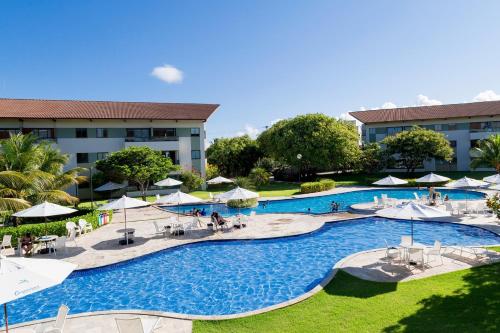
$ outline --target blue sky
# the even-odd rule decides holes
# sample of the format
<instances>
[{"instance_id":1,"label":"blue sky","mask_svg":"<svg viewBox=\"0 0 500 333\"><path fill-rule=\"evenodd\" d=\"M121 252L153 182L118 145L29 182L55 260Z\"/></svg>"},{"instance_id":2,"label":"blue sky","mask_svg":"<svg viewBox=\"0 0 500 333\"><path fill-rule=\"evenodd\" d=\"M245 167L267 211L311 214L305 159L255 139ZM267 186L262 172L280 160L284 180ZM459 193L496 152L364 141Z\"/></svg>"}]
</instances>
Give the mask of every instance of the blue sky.
<instances>
[{"instance_id":1,"label":"blue sky","mask_svg":"<svg viewBox=\"0 0 500 333\"><path fill-rule=\"evenodd\" d=\"M321 1L141 1L5 0L0 3L0 97L218 103L222 106L207 124L208 138L227 136L246 131L254 134L276 120L303 113L320 112L335 116L354 110L392 105L470 102L482 92L480 100L500 98L500 1ZM165 70L165 64L174 67Z\"/></svg>"}]
</instances>

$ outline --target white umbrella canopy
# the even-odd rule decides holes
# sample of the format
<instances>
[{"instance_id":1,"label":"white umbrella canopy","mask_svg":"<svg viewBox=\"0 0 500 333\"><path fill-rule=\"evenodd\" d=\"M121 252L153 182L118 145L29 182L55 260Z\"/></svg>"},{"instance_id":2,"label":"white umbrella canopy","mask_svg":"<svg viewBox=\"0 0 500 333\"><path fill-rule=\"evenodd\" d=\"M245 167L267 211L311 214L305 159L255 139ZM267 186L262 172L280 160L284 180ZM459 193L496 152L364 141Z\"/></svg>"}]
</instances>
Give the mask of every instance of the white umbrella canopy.
<instances>
[{"instance_id":1,"label":"white umbrella canopy","mask_svg":"<svg viewBox=\"0 0 500 333\"><path fill-rule=\"evenodd\" d=\"M430 174L424 176L417 179L416 178L416 182L423 183L436 183L448 181L450 180L450 178L436 174L435 174L431 172Z\"/></svg>"},{"instance_id":2,"label":"white umbrella canopy","mask_svg":"<svg viewBox=\"0 0 500 333\"><path fill-rule=\"evenodd\" d=\"M185 193L180 191L158 198L155 202L155 203L160 204L180 204L195 203L203 201L203 200L199 198Z\"/></svg>"},{"instance_id":3,"label":"white umbrella canopy","mask_svg":"<svg viewBox=\"0 0 500 333\"><path fill-rule=\"evenodd\" d=\"M390 176L388 176L377 181L373 183L374 185L387 186L400 185L409 183L405 180L401 179L388 175Z\"/></svg>"},{"instance_id":4,"label":"white umbrella canopy","mask_svg":"<svg viewBox=\"0 0 500 333\"><path fill-rule=\"evenodd\" d=\"M424 205L413 202L409 202L409 203L395 207L387 208L376 211L376 215L389 218L410 219L411 221L411 239L413 245L414 227L413 219L417 218L421 219L436 218L451 216L447 211L441 210L437 208Z\"/></svg>"},{"instance_id":5,"label":"white umbrella canopy","mask_svg":"<svg viewBox=\"0 0 500 333\"><path fill-rule=\"evenodd\" d=\"M47 217L61 215L70 214L77 211L77 210L59 205L51 203L45 201L44 203L36 205L21 211L15 213L13 216L20 217Z\"/></svg>"},{"instance_id":6,"label":"white umbrella canopy","mask_svg":"<svg viewBox=\"0 0 500 333\"><path fill-rule=\"evenodd\" d=\"M219 177L216 177L207 181L207 184L213 185L218 184L229 183L233 183L233 181L227 178L221 176L217 176Z\"/></svg>"},{"instance_id":7,"label":"white umbrella canopy","mask_svg":"<svg viewBox=\"0 0 500 333\"><path fill-rule=\"evenodd\" d=\"M483 181L485 181L489 183L500 184L500 174L496 174L491 176L485 177L484 176Z\"/></svg>"},{"instance_id":8,"label":"white umbrella canopy","mask_svg":"<svg viewBox=\"0 0 500 333\"><path fill-rule=\"evenodd\" d=\"M182 184L182 182L174 179L172 178L167 178L165 179L164 179L155 183L154 184L154 185L161 186L170 187L174 186L178 186Z\"/></svg>"},{"instance_id":9,"label":"white umbrella canopy","mask_svg":"<svg viewBox=\"0 0 500 333\"><path fill-rule=\"evenodd\" d=\"M462 178L457 180L446 184L446 186L454 188L471 188L484 186L488 185L488 183L483 181L474 179L468 177L464 177Z\"/></svg>"},{"instance_id":10,"label":"white umbrella canopy","mask_svg":"<svg viewBox=\"0 0 500 333\"><path fill-rule=\"evenodd\" d=\"M244 200L258 198L260 194L245 189L240 187L236 187L235 189L229 191L215 196L217 199L229 201L227 200Z\"/></svg>"},{"instance_id":11,"label":"white umbrella canopy","mask_svg":"<svg viewBox=\"0 0 500 333\"><path fill-rule=\"evenodd\" d=\"M382 217L393 218L407 219L418 218L422 219L431 218L436 218L448 216L452 216L447 212L438 208L420 204L413 202L409 202L409 203L395 207L387 208L376 211L377 215Z\"/></svg>"},{"instance_id":12,"label":"white umbrella canopy","mask_svg":"<svg viewBox=\"0 0 500 333\"><path fill-rule=\"evenodd\" d=\"M125 231L125 245L129 244L127 224L127 219L126 210L129 208L134 208L147 206L150 204L145 201L133 198L128 197L124 195L120 198L97 208L99 210L112 210L123 209L124 213ZM132 242L134 241L129 241Z\"/></svg>"},{"instance_id":13,"label":"white umbrella canopy","mask_svg":"<svg viewBox=\"0 0 500 333\"><path fill-rule=\"evenodd\" d=\"M32 259L16 257L17 258L7 258L0 255L0 284L3 288L0 288L0 303L4 303L6 330L8 333L7 303L30 294L55 286L63 282L67 277L77 266L74 264L60 260L50 259Z\"/></svg>"},{"instance_id":14,"label":"white umbrella canopy","mask_svg":"<svg viewBox=\"0 0 500 333\"><path fill-rule=\"evenodd\" d=\"M111 182L107 182L107 183L93 190L99 192L112 191L124 188L127 185Z\"/></svg>"},{"instance_id":15,"label":"white umbrella canopy","mask_svg":"<svg viewBox=\"0 0 500 333\"><path fill-rule=\"evenodd\" d=\"M500 190L500 184L496 184L494 185L489 187L489 189L496 190Z\"/></svg>"}]
</instances>

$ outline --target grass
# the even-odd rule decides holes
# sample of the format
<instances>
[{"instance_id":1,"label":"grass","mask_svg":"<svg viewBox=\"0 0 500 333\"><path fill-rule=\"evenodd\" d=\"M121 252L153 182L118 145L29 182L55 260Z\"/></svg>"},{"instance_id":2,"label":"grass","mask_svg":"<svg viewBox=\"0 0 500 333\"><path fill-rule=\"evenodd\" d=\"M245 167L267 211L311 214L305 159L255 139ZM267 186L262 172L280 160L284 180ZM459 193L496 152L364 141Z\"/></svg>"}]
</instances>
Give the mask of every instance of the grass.
<instances>
[{"instance_id":1,"label":"grass","mask_svg":"<svg viewBox=\"0 0 500 333\"><path fill-rule=\"evenodd\" d=\"M193 332L198 333L226 332L237 333L264 332L268 333L279 332L382 332L390 333L397 332L500 332L500 278L500 264L493 264L402 283L380 283L361 280L340 270L323 291L304 301L292 306L258 315L233 320L213 321L194 321Z\"/></svg>"}]
</instances>

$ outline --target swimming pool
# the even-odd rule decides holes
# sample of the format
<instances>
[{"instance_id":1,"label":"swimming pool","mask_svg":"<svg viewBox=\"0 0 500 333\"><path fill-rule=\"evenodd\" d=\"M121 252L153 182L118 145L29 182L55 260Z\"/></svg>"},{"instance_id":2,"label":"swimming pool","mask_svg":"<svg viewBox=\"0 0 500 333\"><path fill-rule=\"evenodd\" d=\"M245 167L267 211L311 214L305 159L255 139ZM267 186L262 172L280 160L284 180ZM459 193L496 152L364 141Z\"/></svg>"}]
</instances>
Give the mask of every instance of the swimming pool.
<instances>
[{"instance_id":1,"label":"swimming pool","mask_svg":"<svg viewBox=\"0 0 500 333\"><path fill-rule=\"evenodd\" d=\"M74 272L63 284L9 303L9 318L11 323L16 323L55 316L59 305L63 303L69 305L71 314L91 311L132 309L139 310L151 310L202 315L219 315L240 313L273 305L295 298L314 288L331 270L334 264L342 258L352 253L384 246L384 239L393 244L398 243L401 235L410 233L410 221L377 218L365 218L325 224L320 230L304 235L264 240L214 241L196 243L165 250L129 261L100 268ZM469 245L487 245L500 243L500 236L480 228L448 223L415 221L415 240L429 245L438 238L446 245L458 244Z\"/></svg>"},{"instance_id":2,"label":"swimming pool","mask_svg":"<svg viewBox=\"0 0 500 333\"><path fill-rule=\"evenodd\" d=\"M254 210L257 214L272 213L306 213L319 214L331 212L331 201L339 202L339 211L345 211L353 204L368 202L373 202L373 197L376 196L380 198L382 194L387 194L390 198L405 199L414 199L414 191L420 195L428 195L428 190L406 189L375 189L371 190L364 190L311 197L268 201L266 202L260 201L258 207L241 209L242 214L249 214ZM228 207L224 204L199 204L197 205L163 206L163 208L172 211L189 212L194 208L204 209L209 216L214 210L225 216L235 215L238 211L238 209ZM450 189L436 189L444 195L448 195L453 200L476 199L480 199L484 198L484 194L479 192Z\"/></svg>"}]
</instances>

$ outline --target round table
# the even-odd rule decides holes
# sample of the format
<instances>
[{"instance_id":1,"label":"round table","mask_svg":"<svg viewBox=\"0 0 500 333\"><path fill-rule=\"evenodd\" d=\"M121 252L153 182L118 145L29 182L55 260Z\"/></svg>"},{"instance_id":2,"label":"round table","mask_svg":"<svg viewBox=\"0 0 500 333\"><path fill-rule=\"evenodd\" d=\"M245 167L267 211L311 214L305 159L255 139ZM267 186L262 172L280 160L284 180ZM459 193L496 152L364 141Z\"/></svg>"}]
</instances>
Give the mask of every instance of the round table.
<instances>
[{"instance_id":1,"label":"round table","mask_svg":"<svg viewBox=\"0 0 500 333\"><path fill-rule=\"evenodd\" d=\"M45 248L38 251L41 253L49 253L50 251L49 247L49 243L53 242L59 237L55 235L44 235L46 236L42 236L35 239L35 242L42 243L45 245Z\"/></svg>"}]
</instances>

